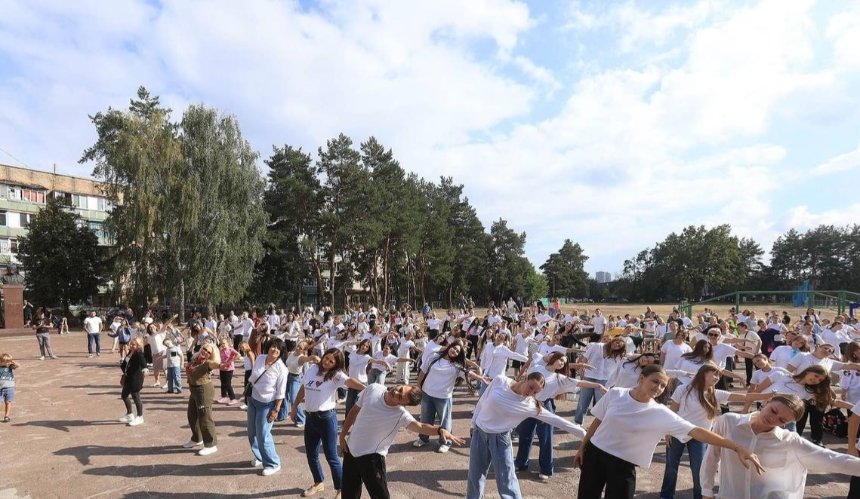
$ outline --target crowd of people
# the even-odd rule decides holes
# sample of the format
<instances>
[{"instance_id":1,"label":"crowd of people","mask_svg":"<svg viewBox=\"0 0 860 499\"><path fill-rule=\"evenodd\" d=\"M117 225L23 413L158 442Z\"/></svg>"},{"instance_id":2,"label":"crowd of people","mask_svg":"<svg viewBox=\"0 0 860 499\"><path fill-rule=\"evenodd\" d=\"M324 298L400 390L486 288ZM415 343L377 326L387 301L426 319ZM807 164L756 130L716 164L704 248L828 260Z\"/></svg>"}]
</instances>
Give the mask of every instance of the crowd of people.
<instances>
[{"instance_id":1,"label":"crowd of people","mask_svg":"<svg viewBox=\"0 0 860 499\"><path fill-rule=\"evenodd\" d=\"M533 440L539 438L538 480L551 480L555 472L553 449L555 427L580 441L574 464L581 468L578 498L634 497L637 468L648 469L660 442L665 442L666 462L660 498L674 498L682 456L688 453L695 497L803 497L807 471L828 471L860 476L857 435L860 419L860 325L840 315L829 321L810 309L798 318L773 311L758 319L753 311L731 309L723 316L709 309L692 318L677 310L663 318L650 308L638 315L606 316L599 310L565 313L555 307L525 306L512 299L480 316L461 298L462 308L438 316L426 305L421 311L361 309L338 315L327 309L244 311L217 316L197 313L181 327L174 317L146 315L138 321L122 312L106 324L93 312L84 322L89 356L101 354L100 336L104 332L115 341L111 350L121 358L121 396L126 413L120 420L133 427L144 423L141 391L149 374L154 386L176 394L188 389L189 448L204 456L217 453L217 428L211 412L214 403L246 410L250 464L267 477L281 471L281 460L271 434L278 421L303 429L306 460L313 479L301 496L313 496L326 490L326 477L319 455L322 447L336 497L360 497L363 486L372 497L389 497L384 460L398 430L405 428L419 435L412 445L419 449L437 437L436 452L443 454L468 440L453 434L452 411L454 397L479 396L472 414L465 496L482 498L490 466L501 497L521 498L517 473L528 472ZM6 422L14 395L14 361L7 355L0 357L0 392L6 403ZM841 454L823 446L824 429L849 438L849 453ZM576 396L576 409L571 421L557 414L558 402ZM233 374L241 366L245 377L240 390L235 390ZM54 358L49 342L39 338L40 354ZM745 359L744 375L734 371L739 358ZM860 495L860 481L852 478L851 491ZM34 325L39 335L45 317L36 317ZM344 420L338 420L337 405L344 404ZM215 378L220 382L220 399L215 397ZM417 418L408 411L409 406L418 406ZM801 438L808 423L809 438Z\"/></svg>"}]
</instances>

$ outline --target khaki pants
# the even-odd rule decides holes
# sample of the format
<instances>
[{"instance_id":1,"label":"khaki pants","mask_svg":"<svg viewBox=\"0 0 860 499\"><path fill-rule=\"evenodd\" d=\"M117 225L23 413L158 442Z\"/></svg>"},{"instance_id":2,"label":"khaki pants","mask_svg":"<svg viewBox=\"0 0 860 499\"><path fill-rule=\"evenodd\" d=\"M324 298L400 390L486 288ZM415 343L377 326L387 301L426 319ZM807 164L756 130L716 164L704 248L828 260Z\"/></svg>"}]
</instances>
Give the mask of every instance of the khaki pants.
<instances>
[{"instance_id":1,"label":"khaki pants","mask_svg":"<svg viewBox=\"0 0 860 499\"><path fill-rule=\"evenodd\" d=\"M192 439L195 443L203 440L205 447L212 447L217 445L217 439L215 429L215 424L212 415L212 406L214 395L214 389L211 382L199 386L189 385L190 393L187 414L188 422L192 432Z\"/></svg>"}]
</instances>

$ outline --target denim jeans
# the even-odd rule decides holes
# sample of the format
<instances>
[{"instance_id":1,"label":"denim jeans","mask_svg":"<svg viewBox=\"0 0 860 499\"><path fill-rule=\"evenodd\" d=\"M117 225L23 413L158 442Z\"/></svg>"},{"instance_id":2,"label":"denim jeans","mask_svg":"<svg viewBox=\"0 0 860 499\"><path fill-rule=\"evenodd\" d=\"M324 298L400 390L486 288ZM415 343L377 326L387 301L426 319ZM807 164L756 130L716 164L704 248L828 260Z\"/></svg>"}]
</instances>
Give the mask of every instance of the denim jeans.
<instances>
[{"instance_id":1,"label":"denim jeans","mask_svg":"<svg viewBox=\"0 0 860 499\"><path fill-rule=\"evenodd\" d=\"M47 357L54 357L50 342L50 333L37 333L36 338L38 342L40 350L41 357L49 356Z\"/></svg>"},{"instance_id":2,"label":"denim jeans","mask_svg":"<svg viewBox=\"0 0 860 499\"><path fill-rule=\"evenodd\" d=\"M100 333L88 333L87 336L88 350L88 354L100 353Z\"/></svg>"},{"instance_id":3,"label":"denim jeans","mask_svg":"<svg viewBox=\"0 0 860 499\"><path fill-rule=\"evenodd\" d=\"M549 476L553 475L554 468L553 463L553 444L554 426L541 422L534 418L526 418L516 429L519 436L518 448L515 463L516 469L527 468L529 464L529 455L535 433L537 434L540 445L539 449L539 459L540 473ZM543 404L546 411L554 413L555 409L553 400L548 398Z\"/></svg>"},{"instance_id":4,"label":"denim jeans","mask_svg":"<svg viewBox=\"0 0 860 499\"><path fill-rule=\"evenodd\" d=\"M509 432L501 433L486 433L474 425L470 446L467 493L467 499L480 499L484 497L484 491L487 474L491 463L494 469L498 491L501 498L506 499L518 499L522 497L513 464L512 446Z\"/></svg>"},{"instance_id":5,"label":"denim jeans","mask_svg":"<svg viewBox=\"0 0 860 499\"><path fill-rule=\"evenodd\" d=\"M182 389L180 369L179 367L169 367L166 369L167 375L167 383L169 392L181 392Z\"/></svg>"},{"instance_id":6,"label":"denim jeans","mask_svg":"<svg viewBox=\"0 0 860 499\"><path fill-rule=\"evenodd\" d=\"M342 479L342 466L337 449L337 416L334 410L306 413L306 422L304 434L304 439L306 458L315 483L320 483L324 481L324 476L319 457L319 452L321 443L331 471L335 490L340 490Z\"/></svg>"},{"instance_id":7,"label":"denim jeans","mask_svg":"<svg viewBox=\"0 0 860 499\"><path fill-rule=\"evenodd\" d=\"M783 429L797 433L797 423L793 421L791 421L782 426Z\"/></svg>"},{"instance_id":8,"label":"denim jeans","mask_svg":"<svg viewBox=\"0 0 860 499\"><path fill-rule=\"evenodd\" d=\"M285 397L278 416L278 420L283 420L287 418L291 406L296 397L301 386L301 376L294 374L288 374ZM297 407L296 424L305 424L305 414L303 404L301 404Z\"/></svg>"},{"instance_id":9,"label":"denim jeans","mask_svg":"<svg viewBox=\"0 0 860 499\"><path fill-rule=\"evenodd\" d=\"M602 391L591 388L581 388L580 390L578 404L574 419L576 423L582 425L584 417L593 399L595 404L600 401L603 395ZM583 380L601 384L606 387L608 380L600 380L588 377Z\"/></svg>"},{"instance_id":10,"label":"denim jeans","mask_svg":"<svg viewBox=\"0 0 860 499\"><path fill-rule=\"evenodd\" d=\"M373 368L368 376L368 383L384 384L384 381L386 373L384 371L380 371Z\"/></svg>"},{"instance_id":11,"label":"denim jeans","mask_svg":"<svg viewBox=\"0 0 860 499\"><path fill-rule=\"evenodd\" d=\"M273 424L268 421L268 416L270 412L275 406L275 401L267 402L263 402L256 400L253 396L249 398L247 412L247 427L248 437L252 453L256 459L262 461L264 468L272 468L280 466L280 460L275 448L274 441L271 432Z\"/></svg>"},{"instance_id":12,"label":"denim jeans","mask_svg":"<svg viewBox=\"0 0 860 499\"><path fill-rule=\"evenodd\" d=\"M352 388L348 388L346 397L345 406L345 415L348 415L352 408L355 404L361 392Z\"/></svg>"},{"instance_id":13,"label":"denim jeans","mask_svg":"<svg viewBox=\"0 0 860 499\"><path fill-rule=\"evenodd\" d=\"M702 494L700 480L700 471L702 462L707 445L699 441L692 439L685 443L683 443L676 438L672 438L671 443L667 451L666 465L660 495L660 499L673 499L675 494L679 466L685 447L688 450L690 462L690 469L693 481L693 495L694 499L702 499Z\"/></svg>"},{"instance_id":14,"label":"denim jeans","mask_svg":"<svg viewBox=\"0 0 860 499\"><path fill-rule=\"evenodd\" d=\"M434 424L437 414L439 417L441 426L450 432L452 428L451 418L452 404L452 398L439 398L430 396L425 393L422 398L421 402L420 423ZM423 442L429 442L430 437L426 435L418 435ZM441 437L440 438L440 443L446 443Z\"/></svg>"}]
</instances>

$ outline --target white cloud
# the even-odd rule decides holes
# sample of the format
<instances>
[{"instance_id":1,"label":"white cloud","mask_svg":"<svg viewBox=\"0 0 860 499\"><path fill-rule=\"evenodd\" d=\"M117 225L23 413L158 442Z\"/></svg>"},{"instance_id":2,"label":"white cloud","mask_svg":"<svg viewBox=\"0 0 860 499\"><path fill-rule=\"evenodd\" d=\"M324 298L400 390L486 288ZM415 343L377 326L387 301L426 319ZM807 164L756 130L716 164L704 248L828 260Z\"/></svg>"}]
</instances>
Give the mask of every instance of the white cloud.
<instances>
[{"instance_id":1,"label":"white cloud","mask_svg":"<svg viewBox=\"0 0 860 499\"><path fill-rule=\"evenodd\" d=\"M833 44L837 66L843 68L855 68L860 66L860 51L857 50L860 45L860 4L852 2L848 10L835 14L828 23L826 34L828 38Z\"/></svg>"},{"instance_id":2,"label":"white cloud","mask_svg":"<svg viewBox=\"0 0 860 499\"><path fill-rule=\"evenodd\" d=\"M860 144L858 147L850 152L838 155L819 165L814 168L811 173L815 175L826 175L834 173L839 173L849 171L856 169L860 169Z\"/></svg>"},{"instance_id":3,"label":"white cloud","mask_svg":"<svg viewBox=\"0 0 860 499\"><path fill-rule=\"evenodd\" d=\"M801 231L823 225L847 225L857 223L857 214L860 209L860 203L855 203L842 208L826 210L816 213L811 211L807 205L801 205L791 208L785 216L783 223L786 227L790 227L795 228Z\"/></svg>"}]
</instances>

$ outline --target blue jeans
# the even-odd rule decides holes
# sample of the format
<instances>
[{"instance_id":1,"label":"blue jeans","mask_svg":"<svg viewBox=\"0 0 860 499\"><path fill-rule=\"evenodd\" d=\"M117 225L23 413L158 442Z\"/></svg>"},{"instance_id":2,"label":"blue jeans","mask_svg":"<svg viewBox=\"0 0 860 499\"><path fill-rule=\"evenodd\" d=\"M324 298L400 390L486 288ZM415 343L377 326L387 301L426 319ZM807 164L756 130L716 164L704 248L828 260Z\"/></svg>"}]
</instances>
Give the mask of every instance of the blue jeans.
<instances>
[{"instance_id":1,"label":"blue jeans","mask_svg":"<svg viewBox=\"0 0 860 499\"><path fill-rule=\"evenodd\" d=\"M599 402L603 395L602 391L591 388L581 388L580 390L578 404L574 419L577 424L582 424L586 412L591 404L592 398L595 403ZM608 380L602 380L586 377L585 376L584 381L588 381L601 384L605 387Z\"/></svg>"},{"instance_id":2,"label":"blue jeans","mask_svg":"<svg viewBox=\"0 0 860 499\"><path fill-rule=\"evenodd\" d=\"M252 453L256 459L262 461L264 468L272 468L280 466L280 460L275 448L274 441L271 432L273 424L268 421L268 415L275 406L275 401L267 402L262 402L257 400L253 397L249 397L247 411L247 427L248 437Z\"/></svg>"},{"instance_id":3,"label":"blue jeans","mask_svg":"<svg viewBox=\"0 0 860 499\"><path fill-rule=\"evenodd\" d=\"M672 438L667 453L665 470L660 495L660 499L673 499L675 493L679 466L685 447L687 448L689 454L690 464L690 469L693 480L693 495L694 499L702 499L700 479L700 470L704 455L707 445L702 442L692 439L685 443L683 443L676 438Z\"/></svg>"},{"instance_id":4,"label":"blue jeans","mask_svg":"<svg viewBox=\"0 0 860 499\"><path fill-rule=\"evenodd\" d=\"M169 392L181 392L182 388L180 371L180 367L169 367L166 369L167 375L167 383Z\"/></svg>"},{"instance_id":5,"label":"blue jeans","mask_svg":"<svg viewBox=\"0 0 860 499\"><path fill-rule=\"evenodd\" d=\"M452 398L439 398L430 396L425 393L422 398L421 403L420 422L430 424L434 424L437 414L441 422L440 425L448 431L452 430L451 416L452 408ZM430 437L426 435L419 435L420 440L424 442L429 442ZM440 443L447 443L441 437L440 438Z\"/></svg>"},{"instance_id":6,"label":"blue jeans","mask_svg":"<svg viewBox=\"0 0 860 499\"><path fill-rule=\"evenodd\" d=\"M527 468L529 464L529 455L534 437L536 432L540 443L539 458L540 473L549 476L553 475L554 470L553 461L553 444L554 426L541 422L534 418L526 418L516 429L519 436L518 449L515 464L516 469ZM555 409L553 400L548 398L543 404L546 411L554 413Z\"/></svg>"},{"instance_id":7,"label":"blue jeans","mask_svg":"<svg viewBox=\"0 0 860 499\"><path fill-rule=\"evenodd\" d=\"M287 418L291 406L296 397L301 386L301 375L288 374L285 397L278 416L279 421ZM297 407L296 424L305 424L305 414L303 404L301 404Z\"/></svg>"},{"instance_id":8,"label":"blue jeans","mask_svg":"<svg viewBox=\"0 0 860 499\"><path fill-rule=\"evenodd\" d=\"M347 414L348 415L352 408L355 404L361 392L352 388L347 388L347 394L345 404L345 418Z\"/></svg>"},{"instance_id":9,"label":"blue jeans","mask_svg":"<svg viewBox=\"0 0 860 499\"><path fill-rule=\"evenodd\" d=\"M791 421L782 426L783 429L797 433L797 426L796 422L792 421Z\"/></svg>"},{"instance_id":10,"label":"blue jeans","mask_svg":"<svg viewBox=\"0 0 860 499\"><path fill-rule=\"evenodd\" d=\"M518 499L522 497L513 465L512 445L509 432L492 434L486 433L474 425L470 446L467 493L467 499L482 499L484 495L484 490L487 474L491 463L494 469L498 491L501 498L506 499Z\"/></svg>"},{"instance_id":11,"label":"blue jeans","mask_svg":"<svg viewBox=\"0 0 860 499\"><path fill-rule=\"evenodd\" d=\"M385 372L373 369L368 376L368 383L384 384Z\"/></svg>"},{"instance_id":12,"label":"blue jeans","mask_svg":"<svg viewBox=\"0 0 860 499\"><path fill-rule=\"evenodd\" d=\"M100 353L100 333L88 333L87 336L88 350L88 354ZM95 346L95 351L93 350Z\"/></svg>"},{"instance_id":13,"label":"blue jeans","mask_svg":"<svg viewBox=\"0 0 860 499\"><path fill-rule=\"evenodd\" d=\"M320 444L321 444L333 476L334 490L340 490L342 481L342 466L337 449L337 419L335 410L306 413L306 424L304 434L305 451L308 464L313 476L314 483L320 483L324 481L324 476L319 457Z\"/></svg>"}]
</instances>

